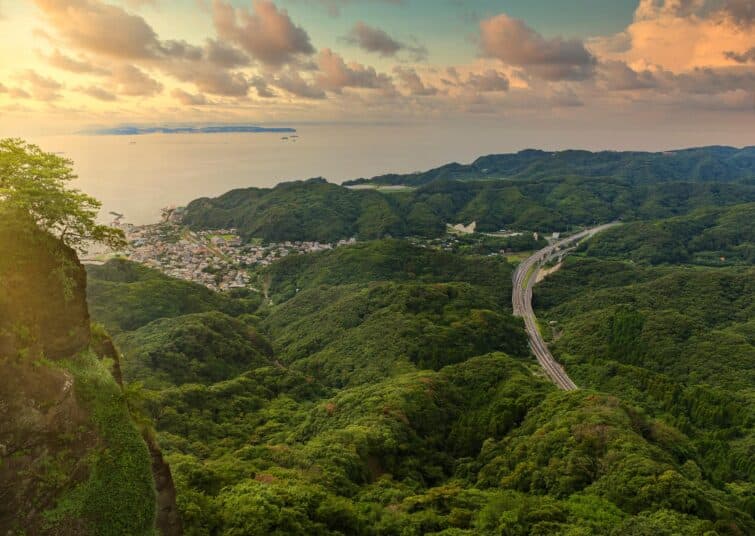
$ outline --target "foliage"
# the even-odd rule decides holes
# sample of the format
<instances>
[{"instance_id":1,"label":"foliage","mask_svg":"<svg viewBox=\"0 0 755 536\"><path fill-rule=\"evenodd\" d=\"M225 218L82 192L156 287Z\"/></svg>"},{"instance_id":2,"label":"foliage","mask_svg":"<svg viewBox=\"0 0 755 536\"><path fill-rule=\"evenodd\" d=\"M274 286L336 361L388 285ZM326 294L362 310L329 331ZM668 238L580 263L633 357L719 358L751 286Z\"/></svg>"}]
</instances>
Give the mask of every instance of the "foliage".
<instances>
[{"instance_id":1,"label":"foliage","mask_svg":"<svg viewBox=\"0 0 755 536\"><path fill-rule=\"evenodd\" d=\"M259 274L267 283L274 304L235 319L219 313L168 310L166 317L117 336L130 357L156 352L172 363L196 362L196 367L158 368L160 381L147 386L146 405L173 471L187 534L610 534L661 532L740 534L755 530L750 470L751 422L745 394L724 390L723 385L746 386L752 379L734 369L750 359L734 347L728 364L717 369L694 358L697 348L691 343L683 348L692 357L681 359L675 346L694 334L702 338L712 329L751 338L749 268L729 268L719 273L707 268L646 267L618 260L573 259L536 289L537 307L567 329L554 347L580 385L600 387L621 397L592 392L560 393L540 375L535 363L528 359L522 323L510 315L511 267L502 259L432 250L398 240L378 240L312 255L285 257ZM271 341L272 357L235 361L234 355L252 355L240 334L252 329ZM122 280L112 293L125 291L137 268L126 264L103 279ZM149 360L126 358L126 374L152 375ZM588 366L565 351L578 343L593 357ZM597 315L572 339L570 322L590 317ZM100 310L105 294L92 295L93 310ZM170 283L157 277L155 285Z\"/></svg>"},{"instance_id":2,"label":"foliage","mask_svg":"<svg viewBox=\"0 0 755 536\"><path fill-rule=\"evenodd\" d=\"M465 181L437 179L405 192L385 194L374 190L353 190L317 179L281 184L272 189L253 188L229 192L215 199L198 199L189 204L184 221L194 229L237 227L245 238L261 238L268 241L299 240L315 240L329 242L352 237L363 239L415 236L436 237L446 232L446 224L477 222L479 232L493 232L503 228L549 232L618 219L629 220L654 219L686 214L699 208L725 206L755 200L755 182L732 170L732 174L715 181L694 181L684 175L668 182L665 175L637 183L620 175L596 176L558 174L553 177L496 178L470 177Z\"/></svg>"},{"instance_id":3,"label":"foliage","mask_svg":"<svg viewBox=\"0 0 755 536\"><path fill-rule=\"evenodd\" d=\"M492 351L502 351L521 356L526 354L527 348L520 322L509 315L495 312L496 303L479 290L467 284L416 284L374 283L365 288L352 286L301 291L296 297L272 312L262 326L271 333L281 361L315 376L328 385L340 386L371 381L415 367L435 369Z\"/></svg>"},{"instance_id":4,"label":"foliage","mask_svg":"<svg viewBox=\"0 0 755 536\"><path fill-rule=\"evenodd\" d=\"M71 161L51 153L45 153L38 147L18 139L2 139L0 143L0 210L31 219L38 228L55 236L67 245L80 249L93 241L117 248L125 244L122 232L108 226L97 224L96 218L101 205L97 200L77 190L67 189L66 185L76 178Z\"/></svg>"},{"instance_id":5,"label":"foliage","mask_svg":"<svg viewBox=\"0 0 755 536\"><path fill-rule=\"evenodd\" d=\"M597 257L627 258L638 262L654 264L671 263L691 263L718 266L734 264L755 264L755 204L748 203L722 208L704 208L683 216L656 221L631 223L617 228L610 229L586 243L583 248L587 255Z\"/></svg>"},{"instance_id":6,"label":"foliage","mask_svg":"<svg viewBox=\"0 0 755 536\"><path fill-rule=\"evenodd\" d=\"M118 338L119 346L124 353L123 364L127 381L143 381L147 385L194 383L212 383L231 378L248 369L266 365L270 358L271 350L268 343L252 328L238 320L216 311L156 320L132 332L127 333Z\"/></svg>"},{"instance_id":7,"label":"foliage","mask_svg":"<svg viewBox=\"0 0 755 536\"><path fill-rule=\"evenodd\" d=\"M687 180L704 181L751 180L755 175L755 147L738 148L712 146L664 152L635 152L567 150L554 152L529 149L513 154L499 154L480 157L470 165L448 164L429 171L404 175L387 175L347 182L346 184L397 184L417 186L443 180L475 180L481 177L523 179L557 179L565 176L596 177L615 177L635 184L651 182Z\"/></svg>"},{"instance_id":8,"label":"foliage","mask_svg":"<svg viewBox=\"0 0 755 536\"><path fill-rule=\"evenodd\" d=\"M71 518L87 520L91 534L116 536L124 534L143 535L154 535L155 494L150 465L151 461L147 448L131 420L120 389L109 372L92 353L84 353L62 365L73 375L77 396L90 412L101 442L94 448L90 458L86 461L89 471L88 478L62 496L55 507L44 514L51 526L60 524Z\"/></svg>"},{"instance_id":9,"label":"foliage","mask_svg":"<svg viewBox=\"0 0 755 536\"><path fill-rule=\"evenodd\" d=\"M752 318L755 314L755 272L746 253L753 246L751 203L724 209L706 209L684 217L626 225L624 234L612 229L583 247L585 257L577 256L567 260L561 270L539 285L535 292L536 309L545 320L555 322L558 339L552 347L578 383L612 393L634 402L687 434L696 453L693 458L705 478L736 491L741 508L753 515L753 492L739 483L755 480L755 390L755 341ZM733 263L710 262L712 256L726 255ZM679 264L686 261L714 266Z\"/></svg>"},{"instance_id":10,"label":"foliage","mask_svg":"<svg viewBox=\"0 0 755 536\"><path fill-rule=\"evenodd\" d=\"M120 332L134 330L157 319L217 310L235 316L246 313L253 313L259 305L260 297L253 295L238 299L216 293L201 285L168 277L157 271L124 260L114 259L101 266L88 265L87 270L89 277L87 293L91 314L106 327L110 333L116 335Z\"/></svg>"},{"instance_id":11,"label":"foliage","mask_svg":"<svg viewBox=\"0 0 755 536\"><path fill-rule=\"evenodd\" d=\"M123 262L93 270L90 298L95 318L119 330L117 339L127 352L125 376L147 379L146 404L174 472L187 534L458 535L465 534L746 534L755 532L755 411L755 298L753 259L753 150L716 147L667 153L526 152L481 158L471 166L453 164L418 175L377 177L374 182L417 186L394 193L343 188L318 179L265 189L238 190L190 204L186 222L193 227L236 227L248 238L332 241L352 236L367 239L444 233L446 223L476 221L481 232L515 227L548 232L621 218L627 223L594 238L535 289L535 306L552 348L582 390L565 394L546 381L528 353L522 322L510 315L511 265L487 254L509 247L537 247L531 234L519 244L492 237L462 237L455 252L429 241L373 240L316 254L289 256L256 273L267 295L264 306L249 298L216 295Z\"/></svg>"},{"instance_id":12,"label":"foliage","mask_svg":"<svg viewBox=\"0 0 755 536\"><path fill-rule=\"evenodd\" d=\"M184 221L194 228L238 228L245 238L261 237L268 241L299 240L310 240L329 242L357 235L368 238L401 233L401 220L390 206L388 200L376 192L357 192L326 182L322 178L280 184L272 189L251 188L231 191L216 199L202 198L189 203Z\"/></svg>"},{"instance_id":13,"label":"foliage","mask_svg":"<svg viewBox=\"0 0 755 536\"><path fill-rule=\"evenodd\" d=\"M476 286L483 287L501 308L509 308L512 267L500 257L482 257L476 256L464 257L447 252L416 246L402 240L380 240L340 248L313 255L298 255L286 257L270 266L263 275L269 283L269 290L276 303L289 299L298 291L325 285L363 284L372 281L468 282Z\"/></svg>"}]
</instances>

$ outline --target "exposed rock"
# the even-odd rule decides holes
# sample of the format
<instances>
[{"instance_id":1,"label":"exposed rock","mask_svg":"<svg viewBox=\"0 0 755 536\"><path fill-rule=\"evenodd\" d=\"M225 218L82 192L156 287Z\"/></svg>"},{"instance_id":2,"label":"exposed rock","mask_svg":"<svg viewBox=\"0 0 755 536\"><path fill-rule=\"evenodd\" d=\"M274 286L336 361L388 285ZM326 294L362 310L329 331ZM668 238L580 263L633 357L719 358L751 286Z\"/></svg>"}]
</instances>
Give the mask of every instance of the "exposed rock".
<instances>
[{"instance_id":1,"label":"exposed rock","mask_svg":"<svg viewBox=\"0 0 755 536\"><path fill-rule=\"evenodd\" d=\"M35 227L0 214L0 414L0 534L54 535L151 534L153 522L161 533L171 536L182 534L172 477L155 441L143 430L146 449L121 397L119 353L106 333L98 327L93 338L86 300L86 272L72 249ZM105 372L88 349L112 361L112 379ZM113 506L93 500L101 494L100 484L104 486ZM120 478L121 490L109 480ZM110 525L114 518L119 519L118 529Z\"/></svg>"},{"instance_id":2,"label":"exposed rock","mask_svg":"<svg viewBox=\"0 0 755 536\"><path fill-rule=\"evenodd\" d=\"M0 360L0 414L0 443L2 447L0 470L0 534L16 533L23 528L26 534L43 534L44 520L41 513L52 506L65 489L70 489L88 477L86 454L98 444L99 438L93 430L89 413L81 407L76 398L73 377L63 370L47 366L5 358ZM59 527L59 534L78 534L82 527Z\"/></svg>"},{"instance_id":3,"label":"exposed rock","mask_svg":"<svg viewBox=\"0 0 755 536\"><path fill-rule=\"evenodd\" d=\"M157 507L156 526L161 536L181 536L183 532L182 524L176 501L176 491L170 467L163 457L162 452L156 440L150 434L144 437L150 452L152 460L152 471L155 482L155 487L157 494Z\"/></svg>"}]
</instances>

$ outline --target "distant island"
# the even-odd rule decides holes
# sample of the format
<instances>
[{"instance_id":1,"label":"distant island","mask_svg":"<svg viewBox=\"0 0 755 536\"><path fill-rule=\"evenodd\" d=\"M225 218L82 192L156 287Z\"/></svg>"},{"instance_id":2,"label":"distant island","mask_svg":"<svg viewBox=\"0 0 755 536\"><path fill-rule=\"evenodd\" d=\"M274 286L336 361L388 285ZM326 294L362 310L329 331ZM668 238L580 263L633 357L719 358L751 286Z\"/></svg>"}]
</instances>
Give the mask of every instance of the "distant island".
<instances>
[{"instance_id":1,"label":"distant island","mask_svg":"<svg viewBox=\"0 0 755 536\"><path fill-rule=\"evenodd\" d=\"M106 128L89 130L81 132L80 134L93 135L130 136L152 134L158 133L163 134L205 134L228 133L295 133L296 129L289 127L264 127L249 125L225 125L221 126L180 126L176 127L158 126L146 127L124 126Z\"/></svg>"}]
</instances>

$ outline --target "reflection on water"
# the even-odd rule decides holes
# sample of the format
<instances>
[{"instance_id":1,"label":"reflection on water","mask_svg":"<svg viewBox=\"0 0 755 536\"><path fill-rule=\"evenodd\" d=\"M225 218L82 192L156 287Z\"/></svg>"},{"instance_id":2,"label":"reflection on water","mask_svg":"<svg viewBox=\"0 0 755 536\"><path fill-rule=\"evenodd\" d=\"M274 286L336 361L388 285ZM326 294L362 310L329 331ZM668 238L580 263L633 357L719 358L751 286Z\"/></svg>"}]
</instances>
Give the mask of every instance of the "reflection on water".
<instances>
[{"instance_id":1,"label":"reflection on water","mask_svg":"<svg viewBox=\"0 0 755 536\"><path fill-rule=\"evenodd\" d=\"M467 162L482 154L516 150L524 147L506 142L503 127L460 133L451 128L385 125L373 126L298 126L296 142L281 139L280 134L188 134L129 136L51 136L31 139L45 150L64 154L74 160L79 178L75 186L103 201L103 218L111 211L124 214L126 221L139 224L158 220L162 206L180 205L198 197L215 196L234 188L254 186L269 187L283 181L322 176L333 182L391 172L408 172L440 165L453 160Z\"/></svg>"}]
</instances>

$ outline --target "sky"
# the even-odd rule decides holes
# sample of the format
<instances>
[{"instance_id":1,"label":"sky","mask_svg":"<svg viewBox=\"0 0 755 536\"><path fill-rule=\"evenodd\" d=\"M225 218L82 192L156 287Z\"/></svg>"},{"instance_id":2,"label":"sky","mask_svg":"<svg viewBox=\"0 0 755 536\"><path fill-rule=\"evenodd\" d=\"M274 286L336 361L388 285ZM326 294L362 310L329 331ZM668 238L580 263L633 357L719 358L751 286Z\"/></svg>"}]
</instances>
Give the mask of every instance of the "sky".
<instances>
[{"instance_id":1,"label":"sky","mask_svg":"<svg viewBox=\"0 0 755 536\"><path fill-rule=\"evenodd\" d=\"M325 123L437 124L439 128L457 128L460 135L485 123L546 132L580 129L600 133L624 129L647 131L647 140L669 147L669 137L680 130L710 133L703 141L755 144L755 0L359 0L0 0L0 135L66 134L90 128L130 124L182 124L231 123L295 125Z\"/></svg>"}]
</instances>

